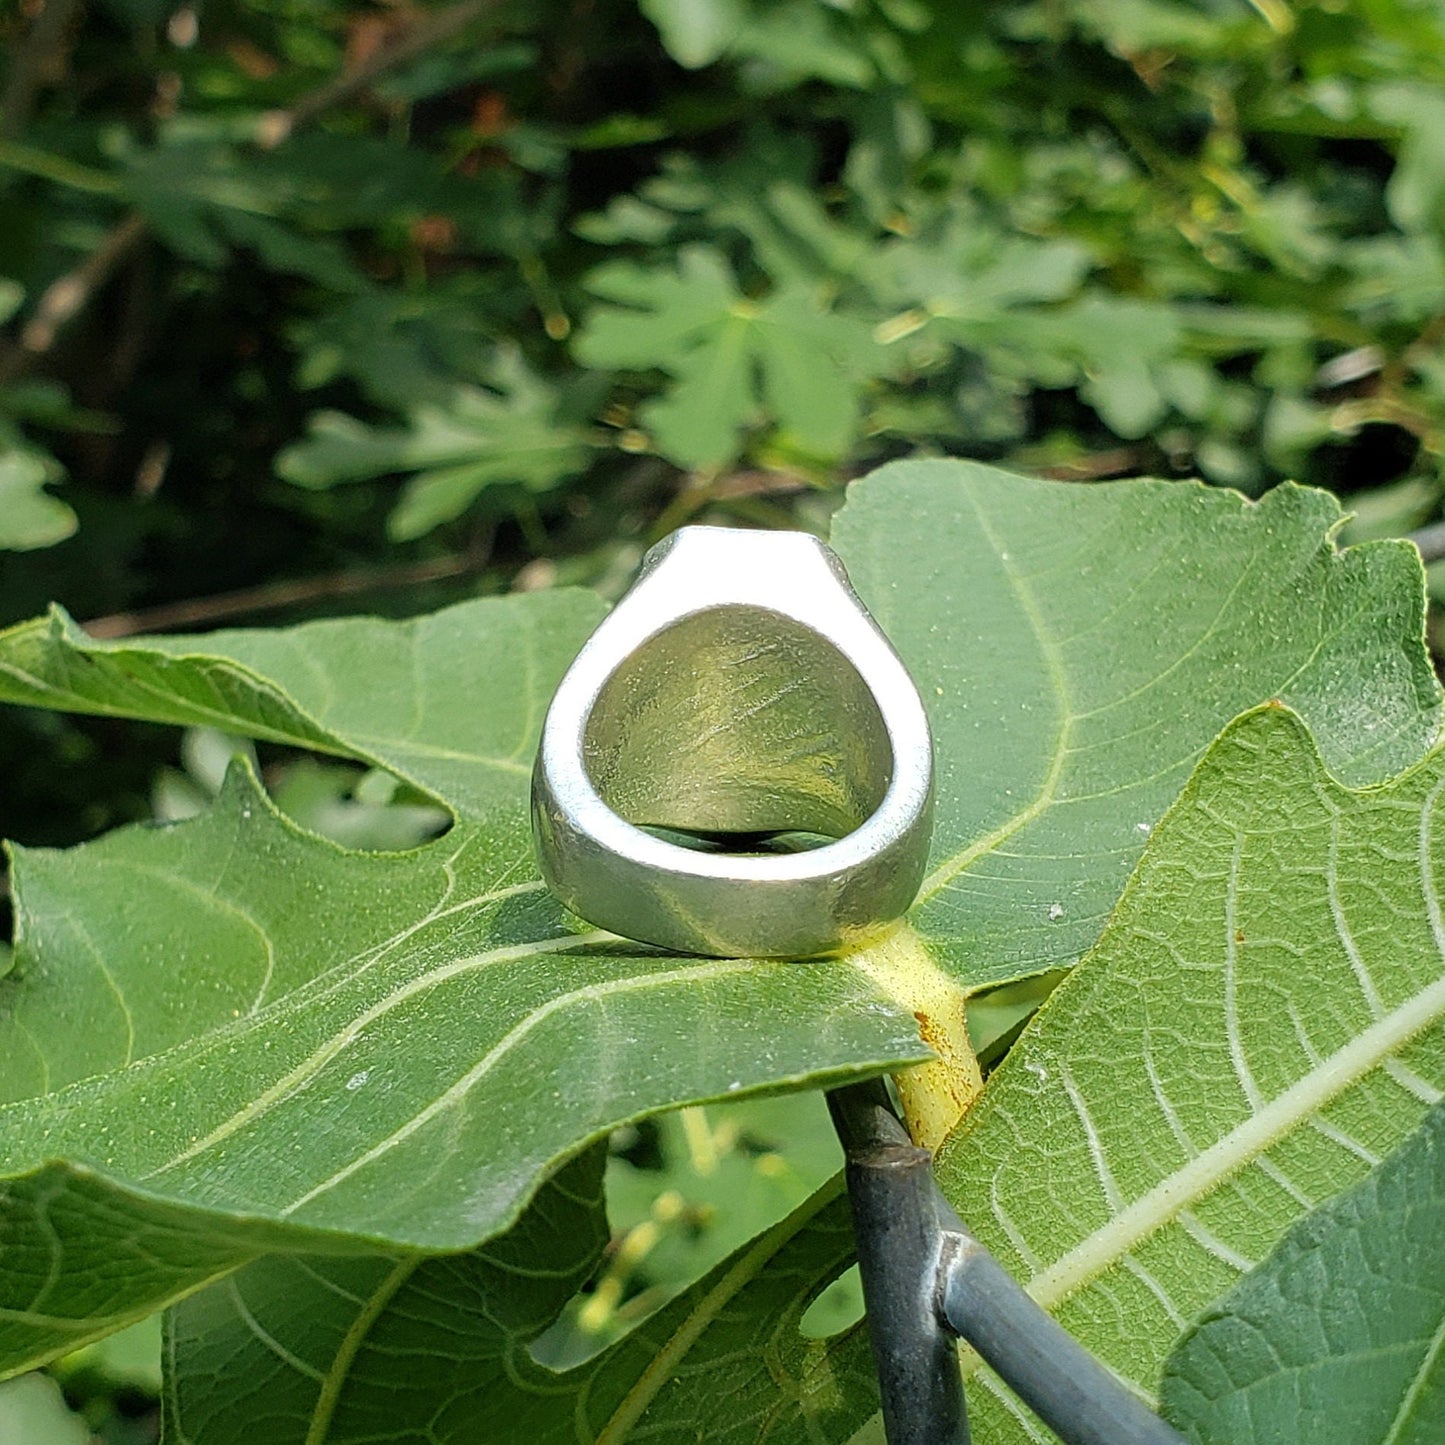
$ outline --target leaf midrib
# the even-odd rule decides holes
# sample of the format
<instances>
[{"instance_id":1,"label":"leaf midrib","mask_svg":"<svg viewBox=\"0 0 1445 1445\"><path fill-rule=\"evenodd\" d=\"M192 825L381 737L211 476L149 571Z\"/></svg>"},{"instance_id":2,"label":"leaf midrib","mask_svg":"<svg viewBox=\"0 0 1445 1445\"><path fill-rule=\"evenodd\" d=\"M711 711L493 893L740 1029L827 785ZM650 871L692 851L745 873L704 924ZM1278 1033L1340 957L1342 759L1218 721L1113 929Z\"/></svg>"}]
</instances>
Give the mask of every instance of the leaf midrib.
<instances>
[{"instance_id":1,"label":"leaf midrib","mask_svg":"<svg viewBox=\"0 0 1445 1445\"><path fill-rule=\"evenodd\" d=\"M392 990L335 1033L283 1077L230 1118L176 1156L139 1177L142 1183L180 1166L249 1125L275 1105L305 1086L315 1075L345 1049L366 1028L412 998L465 973L537 955L610 940L612 935L596 931L585 934L573 934L469 955L429 970ZM529 1020L537 1011L528 1012Z\"/></svg>"},{"instance_id":2,"label":"leaf midrib","mask_svg":"<svg viewBox=\"0 0 1445 1445\"><path fill-rule=\"evenodd\" d=\"M1030 587L1012 565L1011 560L989 523L973 487L964 490L985 541L992 550L1032 630L1042 654L1059 707L1060 721L1049 768L1035 799L992 832L945 860L926 877L913 907L927 903L978 858L990 852L1047 810L1054 802L1062 776L1075 721L1067 673L1056 642L1046 625Z\"/></svg>"},{"instance_id":3,"label":"leaf midrib","mask_svg":"<svg viewBox=\"0 0 1445 1445\"><path fill-rule=\"evenodd\" d=\"M1445 1017L1445 979L1444 975L1370 1026L1246 1120L1146 1192L1026 1283L1027 1292L1044 1308L1052 1311L1067 1298L1092 1282L1135 1247L1260 1156L1351 1087L1425 1029ZM979 1368L976 1359L965 1366L966 1377Z\"/></svg>"},{"instance_id":4,"label":"leaf midrib","mask_svg":"<svg viewBox=\"0 0 1445 1445\"><path fill-rule=\"evenodd\" d=\"M305 1445L324 1445L343 1390L355 1360L373 1326L396 1294L417 1269L422 1261L413 1258L400 1261L376 1289L348 1329L322 1382L305 1440Z\"/></svg>"},{"instance_id":5,"label":"leaf midrib","mask_svg":"<svg viewBox=\"0 0 1445 1445\"><path fill-rule=\"evenodd\" d=\"M1136 699L1179 668L1216 634L1226 613L1254 575L1257 559L1252 556L1221 600L1211 621L1189 647L1146 683L1100 707L1076 713L1060 644L1046 625L1029 584L1014 568L1010 557L988 520L974 488L963 489L984 539L992 551L1029 624L1038 645L1059 704L1061 720L1049 769L1034 799L985 836L974 841L939 864L924 880L914 906L926 904L981 857L987 856L1042 815L1054 804L1070 752L1073 731L1078 723ZM1321 635L1303 659L1270 690L1276 695L1285 692L1322 654L1327 638ZM1155 781L1198 759L1202 748L1139 783Z\"/></svg>"},{"instance_id":6,"label":"leaf midrib","mask_svg":"<svg viewBox=\"0 0 1445 1445\"><path fill-rule=\"evenodd\" d=\"M705 980L742 972L755 966L751 960L705 960L668 971L610 980L571 990L528 1012L501 1037L481 1059L437 1097L373 1147L278 1212L284 1219L404 1142L446 1110L460 1103L486 1074L537 1027L554 1014L577 1005L614 995L670 985L683 980Z\"/></svg>"},{"instance_id":7,"label":"leaf midrib","mask_svg":"<svg viewBox=\"0 0 1445 1445\"><path fill-rule=\"evenodd\" d=\"M621 1445L701 1336L732 1299L767 1265L789 1240L797 1234L843 1191L841 1173L817 1190L807 1203L762 1235L703 1297L649 1362L639 1377L593 1439L590 1445Z\"/></svg>"}]
</instances>

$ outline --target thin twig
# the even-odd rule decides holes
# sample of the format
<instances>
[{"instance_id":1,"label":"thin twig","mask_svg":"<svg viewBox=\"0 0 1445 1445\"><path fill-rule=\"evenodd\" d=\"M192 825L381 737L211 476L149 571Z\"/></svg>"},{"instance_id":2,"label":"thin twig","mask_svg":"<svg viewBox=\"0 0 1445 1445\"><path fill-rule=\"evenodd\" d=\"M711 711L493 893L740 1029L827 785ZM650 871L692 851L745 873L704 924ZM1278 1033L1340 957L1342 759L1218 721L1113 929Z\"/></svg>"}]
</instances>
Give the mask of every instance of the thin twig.
<instances>
[{"instance_id":1,"label":"thin twig","mask_svg":"<svg viewBox=\"0 0 1445 1445\"><path fill-rule=\"evenodd\" d=\"M90 299L110 278L141 241L146 231L146 222L138 212L132 212L110 229L100 243L74 269L58 278L42 294L21 332L19 343L0 356L0 386L17 378L34 361L52 348L62 327L89 303Z\"/></svg>"},{"instance_id":2,"label":"thin twig","mask_svg":"<svg viewBox=\"0 0 1445 1445\"><path fill-rule=\"evenodd\" d=\"M256 140L263 149L273 149L300 127L326 110L353 97L386 73L416 58L432 47L457 36L489 9L493 8L500 0L461 0L461 2L418 21L405 35L350 72L336 77L304 96L290 107L270 112L262 120Z\"/></svg>"},{"instance_id":3,"label":"thin twig","mask_svg":"<svg viewBox=\"0 0 1445 1445\"><path fill-rule=\"evenodd\" d=\"M43 81L46 66L59 47L78 8L79 0L48 0L33 20L20 44L14 49L3 95L0 99L0 139L13 140L22 135L27 126Z\"/></svg>"},{"instance_id":4,"label":"thin twig","mask_svg":"<svg viewBox=\"0 0 1445 1445\"><path fill-rule=\"evenodd\" d=\"M100 243L75 269L58 279L43 293L21 334L21 345L24 350L36 354L49 350L54 344L59 329L84 307L98 288L104 284L144 236L146 223L138 213L131 213L111 229Z\"/></svg>"},{"instance_id":5,"label":"thin twig","mask_svg":"<svg viewBox=\"0 0 1445 1445\"><path fill-rule=\"evenodd\" d=\"M110 614L82 623L84 630L94 638L113 639L180 628L207 626L238 616L371 591L395 590L428 582L464 576L482 570L490 556L489 544L469 551L406 566L356 570L317 577L280 582L128 612Z\"/></svg>"},{"instance_id":6,"label":"thin twig","mask_svg":"<svg viewBox=\"0 0 1445 1445\"><path fill-rule=\"evenodd\" d=\"M1033 475L1045 479L1072 482L1086 482L1120 477L1136 471L1149 459L1149 451L1140 447L1120 447L1079 457L1069 461L1031 469Z\"/></svg>"}]
</instances>

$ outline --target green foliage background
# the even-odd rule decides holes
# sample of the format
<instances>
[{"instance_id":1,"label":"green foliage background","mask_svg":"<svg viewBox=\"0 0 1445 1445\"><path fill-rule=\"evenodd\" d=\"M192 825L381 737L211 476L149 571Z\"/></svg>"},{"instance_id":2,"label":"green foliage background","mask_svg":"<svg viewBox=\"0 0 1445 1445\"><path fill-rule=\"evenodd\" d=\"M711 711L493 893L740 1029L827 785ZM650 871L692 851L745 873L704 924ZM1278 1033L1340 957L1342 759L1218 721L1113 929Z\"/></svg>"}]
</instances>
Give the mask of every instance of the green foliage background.
<instances>
[{"instance_id":1,"label":"green foliage background","mask_svg":"<svg viewBox=\"0 0 1445 1445\"><path fill-rule=\"evenodd\" d=\"M615 594L650 540L687 519L823 528L849 476L919 450L976 458L1064 481L1194 475L1258 495L1288 477L1336 489L1358 513L1352 536L1398 534L1439 514L1445 429L1445 100L1445 8L1409 0L938 4L906 0L499 0L432 6L328 0L222 0L178 7L153 0L29 0L0 9L0 625L60 603L108 636L367 611L404 616L464 598L582 580ZM137 723L0 710L0 835L33 844L71 844L125 820L193 814L218 787L232 741ZM402 846L442 825L424 801L383 775L261 744L257 764L288 814L353 846ZM634 1162L700 1156L697 1120L688 1141L645 1130L627 1145ZM792 1125L764 1120L725 1166L750 1178ZM95 1422L125 1439L113 1375L73 1374L73 1399L99 1378Z\"/></svg>"},{"instance_id":2,"label":"green foliage background","mask_svg":"<svg viewBox=\"0 0 1445 1445\"><path fill-rule=\"evenodd\" d=\"M1256 493L1287 477L1367 496L1367 528L1382 533L1429 519L1440 502L1445 165L1438 147L1445 26L1439 7L1405 2L924 5L917 0L485 0L448 6L32 0L0 11L0 314L0 569L0 624L34 614L53 598L115 630L280 619L361 608L399 613L557 577L619 587L648 538L691 516L819 526L845 477L922 447L1061 478L1191 474ZM9 834L59 842L136 813L158 757L154 739L9 718L0 745L12 779ZM60 762L76 781L71 807L55 807Z\"/></svg>"}]
</instances>

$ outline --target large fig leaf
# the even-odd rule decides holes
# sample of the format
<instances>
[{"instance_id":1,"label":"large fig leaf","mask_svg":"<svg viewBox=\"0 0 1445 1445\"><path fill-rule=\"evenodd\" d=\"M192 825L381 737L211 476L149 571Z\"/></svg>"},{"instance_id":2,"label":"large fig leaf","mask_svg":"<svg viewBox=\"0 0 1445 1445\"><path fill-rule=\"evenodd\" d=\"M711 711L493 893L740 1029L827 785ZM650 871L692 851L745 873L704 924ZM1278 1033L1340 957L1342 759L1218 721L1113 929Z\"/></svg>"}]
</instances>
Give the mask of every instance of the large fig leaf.
<instances>
[{"instance_id":1,"label":"large fig leaf","mask_svg":"<svg viewBox=\"0 0 1445 1445\"><path fill-rule=\"evenodd\" d=\"M607 1241L601 1191L602 1150L592 1150L547 1183L512 1230L478 1250L455 1257L381 1253L347 1258L275 1256L259 1260L169 1312L166 1334L166 1445L249 1445L261 1430L267 1445L295 1445L398 1437L400 1419L428 1420L431 1440L478 1439L478 1423L490 1414L486 1401L504 1399L511 1379L545 1379L526 1349L593 1270ZM538 1429L555 1401L545 1400L503 1413L517 1440L547 1439Z\"/></svg>"},{"instance_id":2,"label":"large fig leaf","mask_svg":"<svg viewBox=\"0 0 1445 1445\"><path fill-rule=\"evenodd\" d=\"M832 1441L844 1439L855 1401L829 1386L827 1345L802 1336L797 1326L818 1286L850 1260L853 1234L838 1178L794 1214L775 1225L602 1355L563 1373L535 1363L527 1347L595 1260L598 1244L574 1208L544 1192L511 1234L473 1254L449 1258L264 1259L173 1309L168 1320L167 1445L242 1445L251 1439L264 1401L268 1445L357 1445L380 1438L424 1438L436 1445L573 1445L644 1438L752 1445L760 1439Z\"/></svg>"},{"instance_id":3,"label":"large fig leaf","mask_svg":"<svg viewBox=\"0 0 1445 1445\"><path fill-rule=\"evenodd\" d=\"M222 640L230 653L194 656L195 642L89 652L69 641L63 620L11 634L24 687L78 704L226 726L362 756L391 767L454 806L458 820L448 835L408 855L353 854L301 831L279 816L242 767L207 814L171 828L126 829L68 853L16 850L17 950L0 986L0 1229L7 1245L0 1280L0 1359L12 1370L104 1332L266 1249L467 1248L505 1228L557 1163L622 1121L681 1102L844 1076L924 1056L914 1020L850 967L671 958L576 928L536 880L524 808L528 755L547 695L596 614L596 603L562 595L474 605L420 624L342 623ZM127 1270L96 1273L92 1261L107 1256L128 1258ZM44 654L56 664L37 680L33 661Z\"/></svg>"},{"instance_id":4,"label":"large fig leaf","mask_svg":"<svg viewBox=\"0 0 1445 1445\"><path fill-rule=\"evenodd\" d=\"M1330 1437L1366 1445L1426 1445L1445 1437L1445 1104L1439 1104L1405 1144L1353 1189L1317 1209L1292 1229L1271 1256L1243 1279L1187 1331L1168 1362L1161 1393L1169 1418L1201 1445L1299 1445Z\"/></svg>"},{"instance_id":5,"label":"large fig leaf","mask_svg":"<svg viewBox=\"0 0 1445 1445\"><path fill-rule=\"evenodd\" d=\"M968 987L1074 962L1094 942L1149 834L1211 741L1234 715L1275 698L1303 715L1334 774L1353 785L1385 779L1420 757L1438 733L1439 693L1422 644L1419 566L1408 543L1385 543L1336 551L1329 540L1343 518L1334 499L1322 492L1282 486L1254 504L1233 493L1174 483L1132 482L1084 487L1035 482L958 461L894 463L854 486L833 533L857 589L919 682L934 729L939 793L932 865L912 920L942 962Z\"/></svg>"},{"instance_id":6,"label":"large fig leaf","mask_svg":"<svg viewBox=\"0 0 1445 1445\"><path fill-rule=\"evenodd\" d=\"M0 636L0 698L214 727L364 759L390 769L450 806L458 820L449 835L409 855L348 854L286 824L242 772L207 816L169 830L128 830L64 855L19 853L16 863L18 946L0 989L0 1168L10 1179L0 1224L31 1267L3 1272L7 1369L56 1351L266 1250L462 1249L507 1228L550 1170L619 1121L679 1103L858 1075L922 1056L913 1018L846 962L806 965L670 959L580 932L541 891L530 858L523 801L534 734L554 681L599 612L594 599L563 594L471 604L403 625L362 619L274 631L96 644L57 615ZM1421 643L1419 563L1389 543L1334 553L1335 503L1289 488L1261 502L1161 483L1073 491L950 462L894 466L859 488L838 523L838 546L933 707L941 774L936 866L916 921L937 957L965 987L1072 961L1091 941L1156 817L1211 734L1241 707L1278 694L1315 725L1332 766L1354 781L1384 776L1417 754L1433 735L1440 706ZM74 1251L124 1250L139 1231L162 1235L100 1306Z\"/></svg>"},{"instance_id":7,"label":"large fig leaf","mask_svg":"<svg viewBox=\"0 0 1445 1445\"><path fill-rule=\"evenodd\" d=\"M1360 1178L1445 1096L1445 835L1437 816L1445 785L1445 749L1390 786L1353 792L1330 779L1299 719L1283 708L1262 708L1235 723L1208 754L1159 828L1105 935L1027 1029L940 1160L940 1181L968 1221L1044 1305L1147 1396L1156 1386L1169 1343L1186 1321L1265 1255L1309 1209ZM871 1361L861 1327L827 1342L804 1341L796 1326L807 1304L847 1263L847 1216L834 1181L790 1220L748 1246L595 1365L566 1377L514 1372L505 1391L470 1394L473 1358L496 1333L479 1301L471 1318L454 1295L457 1336L411 1392L396 1384L398 1426L430 1418L428 1400L466 1391L490 1438L608 1442L652 1438L804 1445L847 1440L877 1408ZM1051 1438L967 1355L975 1438L996 1442ZM204 1318L217 1333L207 1348L234 1350L246 1376L285 1364L236 1309L217 1304ZM198 1338L194 1359L179 1355L181 1400L217 1394ZM305 1298L325 1314L342 1308L293 1278L271 1308ZM461 1422L441 1442L469 1438Z\"/></svg>"},{"instance_id":8,"label":"large fig leaf","mask_svg":"<svg viewBox=\"0 0 1445 1445\"><path fill-rule=\"evenodd\" d=\"M939 1178L962 1215L1064 1325L1147 1393L1156 1389L1167 1346L1185 1322L1266 1255L1295 1220L1379 1163L1445 1094L1445 835L1438 812L1445 787L1445 749L1385 788L1352 792L1329 778L1307 733L1286 709L1265 707L1229 728L1172 809L1087 965L1064 982L1007 1058L982 1102L940 1156ZM979 1374L974 1395L981 1436L999 1442L1043 1436L1020 1419L990 1376Z\"/></svg>"}]
</instances>

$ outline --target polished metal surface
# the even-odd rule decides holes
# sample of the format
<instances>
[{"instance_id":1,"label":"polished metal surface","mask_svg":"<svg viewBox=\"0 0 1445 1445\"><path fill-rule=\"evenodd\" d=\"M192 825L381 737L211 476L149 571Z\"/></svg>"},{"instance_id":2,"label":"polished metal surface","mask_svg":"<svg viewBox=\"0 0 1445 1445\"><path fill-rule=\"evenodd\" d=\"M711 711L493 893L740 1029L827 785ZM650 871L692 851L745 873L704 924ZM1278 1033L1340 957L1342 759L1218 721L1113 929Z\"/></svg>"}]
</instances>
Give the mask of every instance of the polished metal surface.
<instances>
[{"instance_id":1,"label":"polished metal surface","mask_svg":"<svg viewBox=\"0 0 1445 1445\"><path fill-rule=\"evenodd\" d=\"M547 714L533 779L533 823L539 860L548 885L571 910L614 933L681 951L719 956L809 956L834 950L906 911L922 881L931 831L932 755L926 715L907 670L854 594L836 556L808 534L688 527L649 551L637 582L589 640L562 681Z\"/></svg>"}]
</instances>

